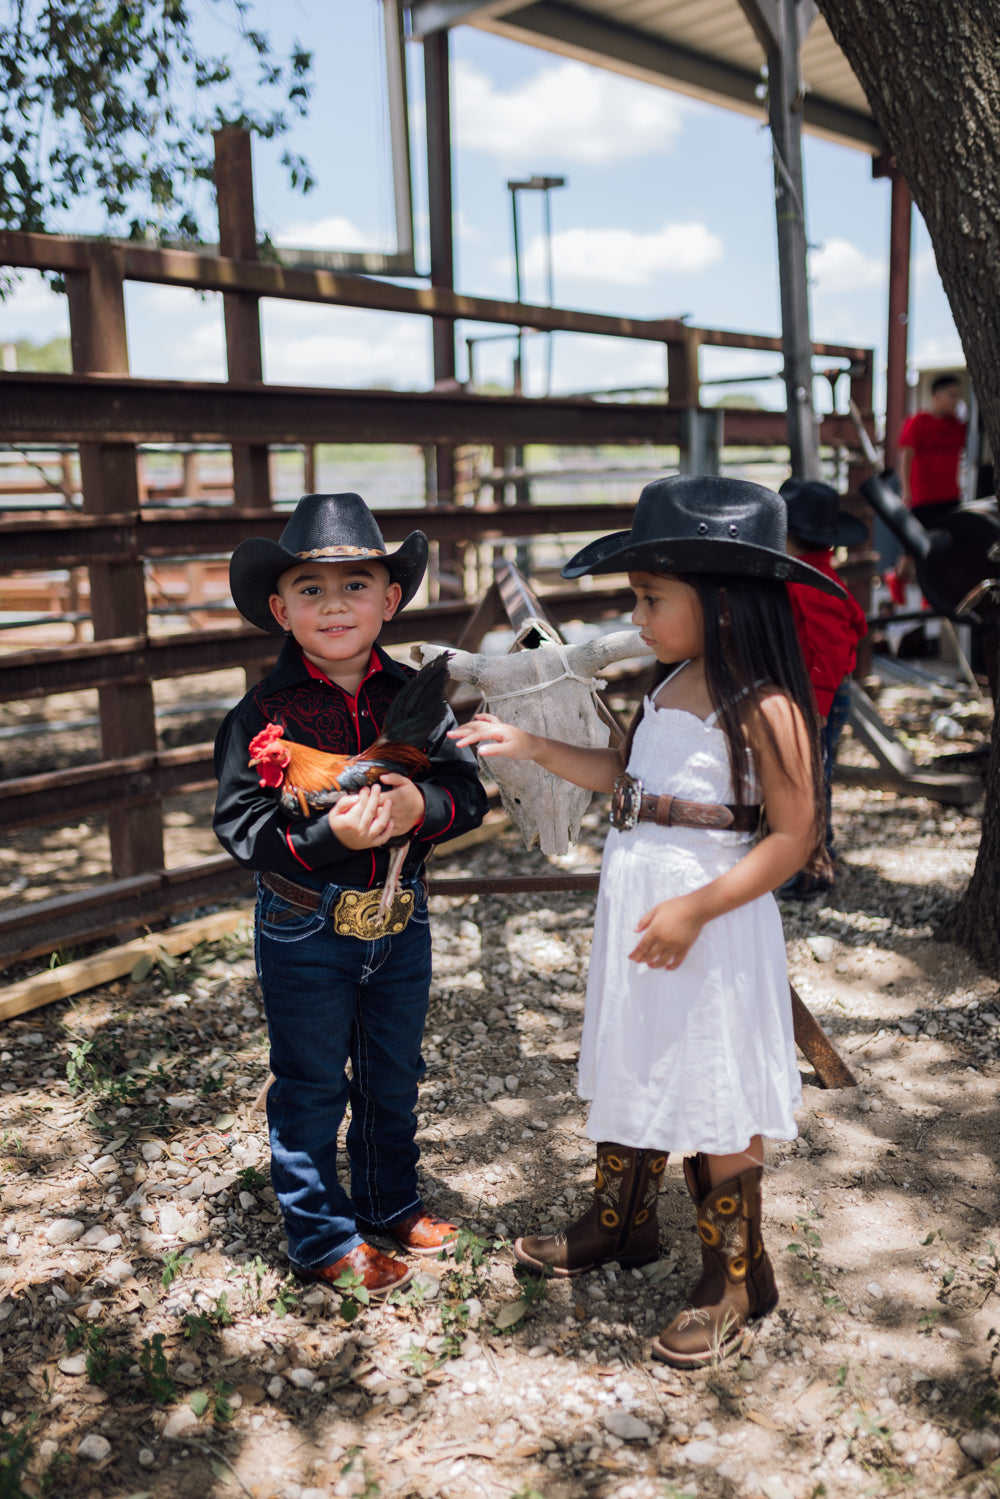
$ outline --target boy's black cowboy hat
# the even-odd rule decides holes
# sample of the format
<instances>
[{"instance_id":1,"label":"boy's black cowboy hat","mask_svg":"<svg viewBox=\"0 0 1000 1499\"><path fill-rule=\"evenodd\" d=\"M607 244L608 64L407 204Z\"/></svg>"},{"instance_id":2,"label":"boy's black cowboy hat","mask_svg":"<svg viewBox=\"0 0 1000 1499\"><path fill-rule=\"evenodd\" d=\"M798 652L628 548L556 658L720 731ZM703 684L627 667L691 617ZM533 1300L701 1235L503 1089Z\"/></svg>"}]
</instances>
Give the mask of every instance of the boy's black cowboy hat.
<instances>
[{"instance_id":1,"label":"boy's black cowboy hat","mask_svg":"<svg viewBox=\"0 0 1000 1499\"><path fill-rule=\"evenodd\" d=\"M785 554L786 512L784 501L773 491L750 482L720 477L680 475L653 481L642 488L630 531L613 533L587 545L562 568L562 577L574 578L587 574L648 571L682 575L696 573L747 577L808 584L839 597L845 590L814 568Z\"/></svg>"},{"instance_id":2,"label":"boy's black cowboy hat","mask_svg":"<svg viewBox=\"0 0 1000 1499\"><path fill-rule=\"evenodd\" d=\"M818 548L853 547L861 545L867 538L867 527L861 519L840 508L838 492L830 485L816 480L802 480L792 477L783 482L778 491L786 503L788 515L788 530L796 539L813 545Z\"/></svg>"},{"instance_id":3,"label":"boy's black cowboy hat","mask_svg":"<svg viewBox=\"0 0 1000 1499\"><path fill-rule=\"evenodd\" d=\"M402 591L400 610L413 598L426 569L429 542L423 532L414 530L394 553L388 553L379 526L362 497L354 493L307 495L301 498L277 542L258 537L246 539L235 549L230 564L230 588L235 604L244 617L259 628L275 635L286 634L271 613L268 600L275 592L279 577L299 561L340 562L373 559L382 564Z\"/></svg>"}]
</instances>

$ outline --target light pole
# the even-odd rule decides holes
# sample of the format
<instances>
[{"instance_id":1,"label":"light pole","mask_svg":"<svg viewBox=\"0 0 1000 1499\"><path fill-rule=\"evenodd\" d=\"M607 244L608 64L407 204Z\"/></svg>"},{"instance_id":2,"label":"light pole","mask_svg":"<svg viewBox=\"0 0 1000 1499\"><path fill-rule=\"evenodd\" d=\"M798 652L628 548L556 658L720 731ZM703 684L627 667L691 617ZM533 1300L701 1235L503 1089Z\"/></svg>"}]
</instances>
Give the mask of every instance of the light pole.
<instances>
[{"instance_id":1,"label":"light pole","mask_svg":"<svg viewBox=\"0 0 1000 1499\"><path fill-rule=\"evenodd\" d=\"M553 269L551 212L550 190L567 185L565 177L535 175L528 179L508 180L507 185L511 195L516 300L520 304L522 296L518 194L522 191L541 191L544 195L547 299L550 306L553 302ZM514 391L519 394L522 390L522 367L523 345L522 331L519 327L514 373ZM548 345L546 394L550 394L552 366L552 344L550 331Z\"/></svg>"}]
</instances>

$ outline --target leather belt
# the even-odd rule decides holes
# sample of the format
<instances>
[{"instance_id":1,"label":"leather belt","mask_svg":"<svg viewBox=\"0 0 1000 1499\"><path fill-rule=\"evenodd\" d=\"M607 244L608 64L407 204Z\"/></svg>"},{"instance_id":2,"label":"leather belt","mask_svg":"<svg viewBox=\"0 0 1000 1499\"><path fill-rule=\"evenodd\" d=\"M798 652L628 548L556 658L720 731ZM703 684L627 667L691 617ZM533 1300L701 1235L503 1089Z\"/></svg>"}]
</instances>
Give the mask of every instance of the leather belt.
<instances>
[{"instance_id":1,"label":"leather belt","mask_svg":"<svg viewBox=\"0 0 1000 1499\"><path fill-rule=\"evenodd\" d=\"M686 826L695 828L749 832L756 831L760 823L762 808L760 804L710 804L687 801L668 794L656 796L644 793L642 782L624 772L616 781L613 792L610 820L618 831L630 831L641 821L653 822L661 826Z\"/></svg>"},{"instance_id":2,"label":"leather belt","mask_svg":"<svg viewBox=\"0 0 1000 1499\"><path fill-rule=\"evenodd\" d=\"M297 908L306 912L313 913L319 909L322 899L321 893L310 888L300 885L272 872L263 872L260 877L260 882L269 890Z\"/></svg>"},{"instance_id":3,"label":"leather belt","mask_svg":"<svg viewBox=\"0 0 1000 1499\"><path fill-rule=\"evenodd\" d=\"M397 889L384 916L377 915L383 887L368 889L343 889L328 916L337 934L369 941L397 934L406 928L416 903L416 894L412 888ZM260 875L261 884L296 909L312 915L319 910L323 896L318 892L269 871Z\"/></svg>"}]
</instances>

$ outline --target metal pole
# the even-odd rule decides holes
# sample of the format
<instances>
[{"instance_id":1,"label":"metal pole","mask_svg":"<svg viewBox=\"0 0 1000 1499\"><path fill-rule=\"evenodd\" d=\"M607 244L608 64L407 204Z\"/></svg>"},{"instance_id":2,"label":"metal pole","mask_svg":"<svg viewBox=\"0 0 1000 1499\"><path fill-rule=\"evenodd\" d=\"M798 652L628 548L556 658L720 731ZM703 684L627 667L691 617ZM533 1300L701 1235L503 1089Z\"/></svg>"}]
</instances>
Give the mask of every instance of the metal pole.
<instances>
[{"instance_id":1,"label":"metal pole","mask_svg":"<svg viewBox=\"0 0 1000 1499\"><path fill-rule=\"evenodd\" d=\"M554 300L554 286L550 189L548 184L544 192L545 230L547 273L547 304L552 307ZM553 334L551 329L547 336L546 387L546 395L551 395L553 354Z\"/></svg>"},{"instance_id":2,"label":"metal pole","mask_svg":"<svg viewBox=\"0 0 1000 1499\"><path fill-rule=\"evenodd\" d=\"M802 125L797 0L778 0L781 45L768 51L768 111L772 137L783 348L789 446L792 471L798 478L815 479L820 477L819 447L812 392L812 349L808 295L807 252L801 143Z\"/></svg>"},{"instance_id":3,"label":"metal pole","mask_svg":"<svg viewBox=\"0 0 1000 1499\"><path fill-rule=\"evenodd\" d=\"M519 305L522 300L518 198L518 187L510 186L511 196L515 282L515 300ZM518 331L513 383L515 394L521 394L523 386L522 378L523 368L522 364L523 352L523 329L519 326Z\"/></svg>"},{"instance_id":4,"label":"metal pole","mask_svg":"<svg viewBox=\"0 0 1000 1499\"><path fill-rule=\"evenodd\" d=\"M891 179L888 322L886 388L886 416L884 450L884 466L893 469L897 461L899 432L906 414L909 291L911 242L912 197L908 186L896 167L892 167Z\"/></svg>"}]
</instances>

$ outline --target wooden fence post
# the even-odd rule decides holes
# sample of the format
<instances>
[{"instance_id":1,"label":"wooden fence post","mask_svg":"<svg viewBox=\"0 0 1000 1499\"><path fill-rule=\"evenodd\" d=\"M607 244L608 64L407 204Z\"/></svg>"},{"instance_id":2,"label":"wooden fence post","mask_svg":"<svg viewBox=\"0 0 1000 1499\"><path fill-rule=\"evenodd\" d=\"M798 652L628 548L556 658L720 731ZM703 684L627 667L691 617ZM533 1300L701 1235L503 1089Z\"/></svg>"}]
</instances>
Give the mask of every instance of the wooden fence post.
<instances>
[{"instance_id":1,"label":"wooden fence post","mask_svg":"<svg viewBox=\"0 0 1000 1499\"><path fill-rule=\"evenodd\" d=\"M214 170L219 222L219 254L241 260L257 260L257 251L250 134L238 126L230 126L214 132L215 156ZM233 382L264 382L258 296L244 292L223 293L228 379ZM235 504L251 508L270 508L272 503L267 444L233 443L232 450Z\"/></svg>"},{"instance_id":2,"label":"wooden fence post","mask_svg":"<svg viewBox=\"0 0 1000 1499\"><path fill-rule=\"evenodd\" d=\"M73 366L77 373L128 374L128 358L121 251L111 246L94 246L90 253L90 271L66 274ZM89 564L90 608L95 639L147 635L148 625L143 565L140 558L123 562L96 562ZM102 755L106 761L157 752L157 739L152 682L148 679L98 689ZM92 514L138 513L139 506L136 450L130 443L86 443L79 446L83 511ZM123 878L163 867L162 807L153 795L150 801L107 813L113 876Z\"/></svg>"}]
</instances>

